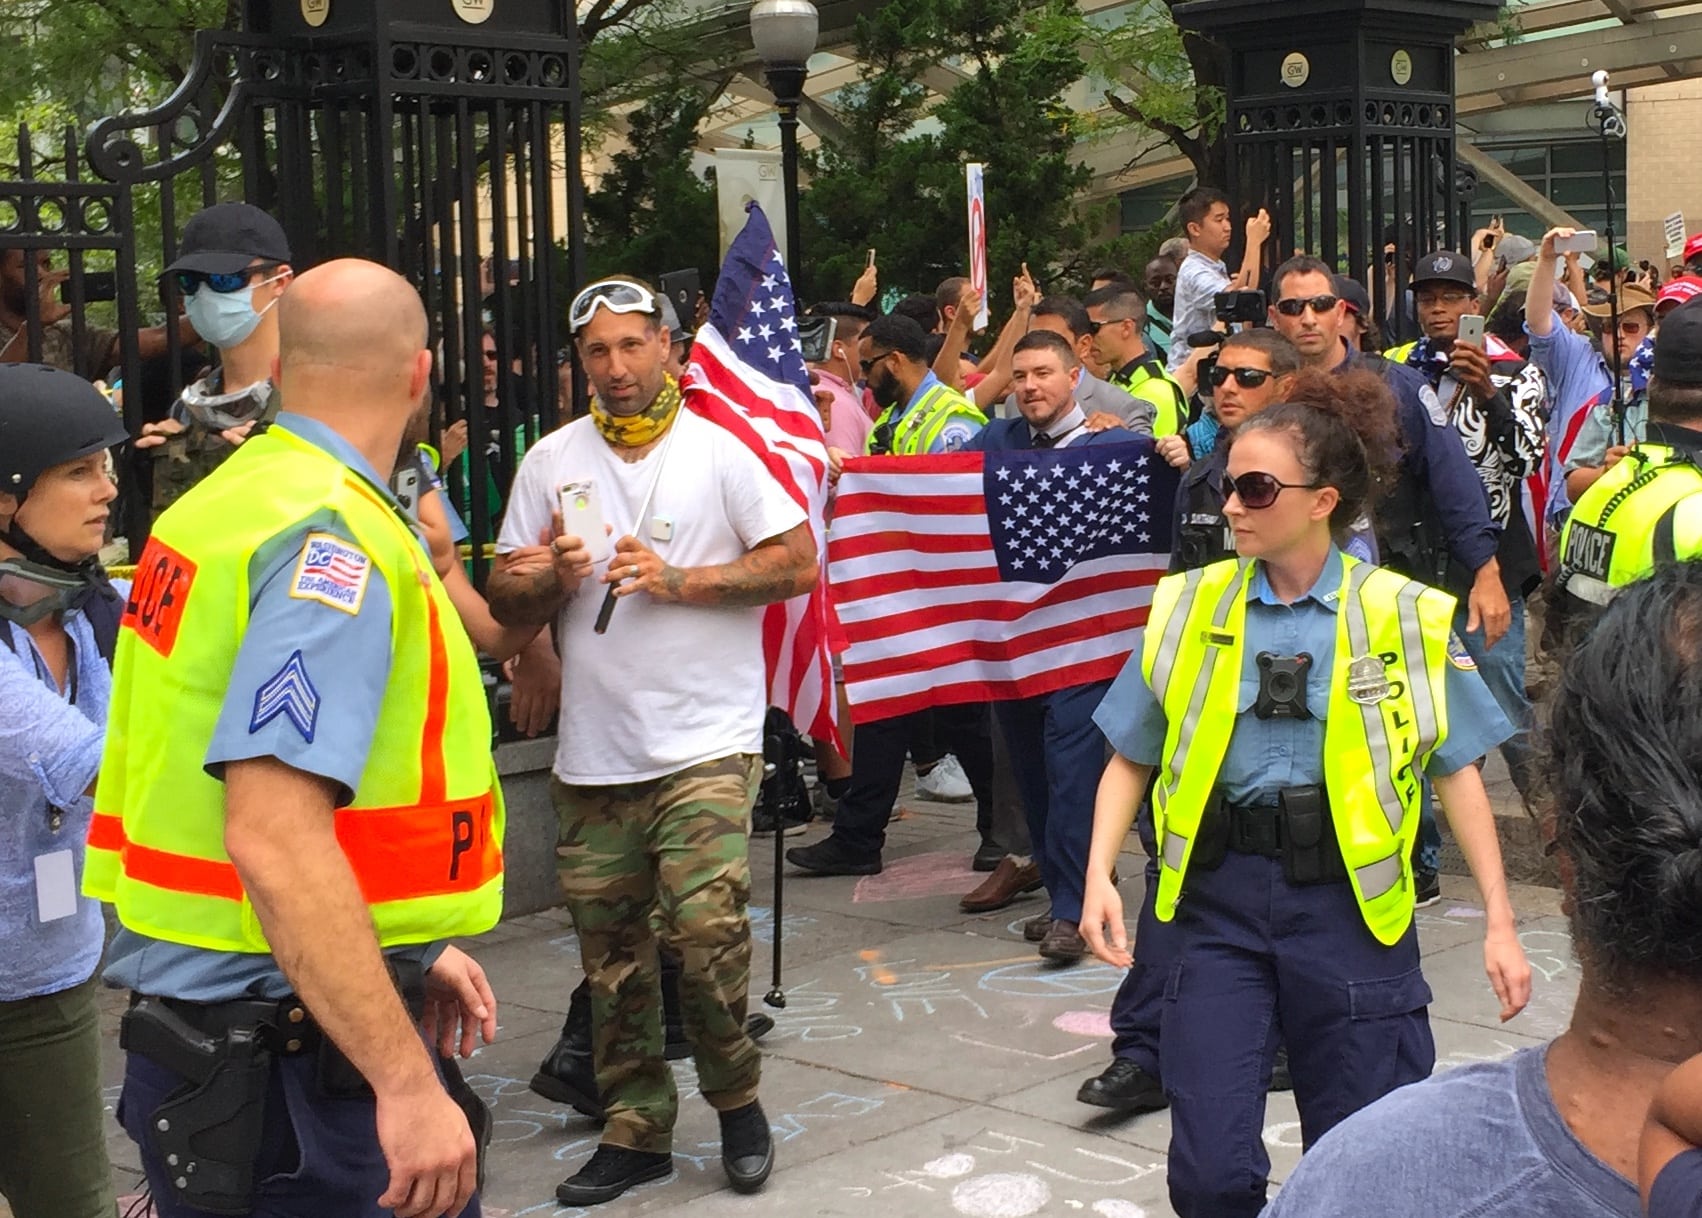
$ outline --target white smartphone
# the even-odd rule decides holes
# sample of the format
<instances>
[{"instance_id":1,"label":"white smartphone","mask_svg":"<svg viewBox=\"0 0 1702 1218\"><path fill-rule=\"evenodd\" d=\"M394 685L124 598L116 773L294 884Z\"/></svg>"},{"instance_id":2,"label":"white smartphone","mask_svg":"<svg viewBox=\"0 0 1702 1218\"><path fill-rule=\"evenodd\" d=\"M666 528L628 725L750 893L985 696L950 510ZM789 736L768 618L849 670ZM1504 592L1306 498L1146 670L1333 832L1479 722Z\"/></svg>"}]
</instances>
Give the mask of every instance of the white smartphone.
<instances>
[{"instance_id":1,"label":"white smartphone","mask_svg":"<svg viewBox=\"0 0 1702 1218\"><path fill-rule=\"evenodd\" d=\"M1461 317L1458 328L1457 341L1481 349L1484 345L1484 332L1485 320L1483 316L1467 314Z\"/></svg>"},{"instance_id":2,"label":"white smartphone","mask_svg":"<svg viewBox=\"0 0 1702 1218\"><path fill-rule=\"evenodd\" d=\"M591 479L564 483L559 490L559 503L564 535L581 538L590 554L593 562L605 562L612 554L612 544L607 530L594 483Z\"/></svg>"},{"instance_id":3,"label":"white smartphone","mask_svg":"<svg viewBox=\"0 0 1702 1218\"><path fill-rule=\"evenodd\" d=\"M1593 254L1598 245L1598 236L1594 230L1583 230L1575 232L1571 237L1555 237L1554 248L1557 254L1577 253Z\"/></svg>"}]
</instances>

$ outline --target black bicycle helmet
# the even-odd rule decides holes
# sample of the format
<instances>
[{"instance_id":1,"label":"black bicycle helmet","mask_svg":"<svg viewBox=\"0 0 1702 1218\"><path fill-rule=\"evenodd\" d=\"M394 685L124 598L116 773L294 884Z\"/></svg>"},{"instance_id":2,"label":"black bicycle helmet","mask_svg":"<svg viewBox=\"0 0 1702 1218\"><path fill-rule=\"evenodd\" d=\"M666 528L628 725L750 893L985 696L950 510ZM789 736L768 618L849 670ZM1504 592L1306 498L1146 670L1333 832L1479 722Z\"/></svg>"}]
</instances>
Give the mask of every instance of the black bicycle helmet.
<instances>
[{"instance_id":1,"label":"black bicycle helmet","mask_svg":"<svg viewBox=\"0 0 1702 1218\"><path fill-rule=\"evenodd\" d=\"M0 492L24 499L42 473L50 468L127 442L129 437L113 404L83 378L42 364L0 364Z\"/></svg>"}]
</instances>

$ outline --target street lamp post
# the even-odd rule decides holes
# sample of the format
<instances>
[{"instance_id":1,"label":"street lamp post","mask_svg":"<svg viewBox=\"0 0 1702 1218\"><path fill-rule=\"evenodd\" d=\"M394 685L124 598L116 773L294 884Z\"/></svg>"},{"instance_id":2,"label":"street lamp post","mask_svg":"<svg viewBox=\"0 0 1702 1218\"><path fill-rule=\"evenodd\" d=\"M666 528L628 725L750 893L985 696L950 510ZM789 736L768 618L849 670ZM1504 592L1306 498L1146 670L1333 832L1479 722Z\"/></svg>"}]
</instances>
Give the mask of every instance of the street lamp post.
<instances>
[{"instance_id":1,"label":"street lamp post","mask_svg":"<svg viewBox=\"0 0 1702 1218\"><path fill-rule=\"evenodd\" d=\"M809 60L815 49L819 31L819 20L815 5L808 0L758 0L752 7L749 19L754 46L764 65L766 81L778 105L786 220L786 262L789 275L795 283L800 272L799 258L800 238L797 128Z\"/></svg>"}]
</instances>

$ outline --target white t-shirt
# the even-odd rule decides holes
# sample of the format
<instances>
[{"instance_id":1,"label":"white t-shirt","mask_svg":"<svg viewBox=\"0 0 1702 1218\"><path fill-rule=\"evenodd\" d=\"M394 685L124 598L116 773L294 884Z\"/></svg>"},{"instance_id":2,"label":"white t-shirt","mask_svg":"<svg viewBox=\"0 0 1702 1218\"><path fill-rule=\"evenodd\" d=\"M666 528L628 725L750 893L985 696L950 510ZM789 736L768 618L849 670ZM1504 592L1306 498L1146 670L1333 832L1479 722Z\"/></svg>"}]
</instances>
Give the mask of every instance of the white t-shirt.
<instances>
[{"instance_id":1,"label":"white t-shirt","mask_svg":"<svg viewBox=\"0 0 1702 1218\"><path fill-rule=\"evenodd\" d=\"M620 598L603 636L592 629L607 588L599 580L610 564L603 562L566 605L557 624L564 676L554 774L571 785L607 785L649 780L736 752L760 753L767 696L760 607L714 607L661 602L643 592ZM540 532L549 528L563 482L591 480L615 541L629 533L678 569L734 562L755 545L804 523L807 516L752 453L728 431L682 407L668 437L635 464L621 460L586 416L564 425L532 447L517 472L497 547L499 554L538 543ZM661 465L662 473L646 521L635 520Z\"/></svg>"}]
</instances>

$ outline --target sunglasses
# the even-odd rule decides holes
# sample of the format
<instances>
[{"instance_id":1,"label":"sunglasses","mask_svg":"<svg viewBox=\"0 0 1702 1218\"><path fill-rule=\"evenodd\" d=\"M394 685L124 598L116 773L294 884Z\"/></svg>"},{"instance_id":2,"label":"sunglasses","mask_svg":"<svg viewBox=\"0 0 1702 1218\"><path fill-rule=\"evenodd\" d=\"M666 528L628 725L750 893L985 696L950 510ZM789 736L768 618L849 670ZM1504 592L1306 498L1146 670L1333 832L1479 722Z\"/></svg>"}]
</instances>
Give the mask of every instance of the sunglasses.
<instances>
[{"instance_id":1,"label":"sunglasses","mask_svg":"<svg viewBox=\"0 0 1702 1218\"><path fill-rule=\"evenodd\" d=\"M1323 294L1307 298L1286 298L1278 301L1275 306L1278 313L1290 317L1298 317L1309 308L1315 313L1322 314L1332 311L1339 302L1340 298L1334 295Z\"/></svg>"},{"instance_id":2,"label":"sunglasses","mask_svg":"<svg viewBox=\"0 0 1702 1218\"><path fill-rule=\"evenodd\" d=\"M865 380L868 377L874 367L893 353L892 351L886 351L867 359L858 359Z\"/></svg>"},{"instance_id":3,"label":"sunglasses","mask_svg":"<svg viewBox=\"0 0 1702 1218\"><path fill-rule=\"evenodd\" d=\"M1218 364L1213 366L1208 374L1208 380L1215 387L1220 387L1233 377L1237 384L1243 388L1257 388L1271 379L1274 373L1268 370L1253 368L1228 368Z\"/></svg>"},{"instance_id":4,"label":"sunglasses","mask_svg":"<svg viewBox=\"0 0 1702 1218\"><path fill-rule=\"evenodd\" d=\"M1253 510L1270 508L1275 502L1283 489L1320 489L1323 484L1290 484L1282 482L1269 473L1252 471L1235 478L1225 472L1220 483L1220 492L1225 502L1232 496L1238 496L1244 507Z\"/></svg>"},{"instance_id":5,"label":"sunglasses","mask_svg":"<svg viewBox=\"0 0 1702 1218\"><path fill-rule=\"evenodd\" d=\"M174 276L176 284L183 295L193 296L203 284L216 294L230 294L250 286L250 281L255 275L274 270L279 264L258 264L238 272L226 273L208 273L189 271L176 272Z\"/></svg>"},{"instance_id":6,"label":"sunglasses","mask_svg":"<svg viewBox=\"0 0 1702 1218\"><path fill-rule=\"evenodd\" d=\"M629 281L616 279L595 283L582 290L571 303L568 316L570 330L575 333L586 325L600 306L616 314L641 313L656 315L660 312L656 296L647 288Z\"/></svg>"}]
</instances>

